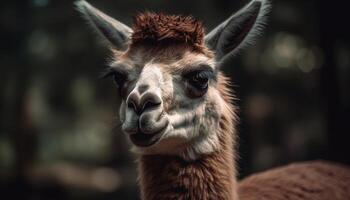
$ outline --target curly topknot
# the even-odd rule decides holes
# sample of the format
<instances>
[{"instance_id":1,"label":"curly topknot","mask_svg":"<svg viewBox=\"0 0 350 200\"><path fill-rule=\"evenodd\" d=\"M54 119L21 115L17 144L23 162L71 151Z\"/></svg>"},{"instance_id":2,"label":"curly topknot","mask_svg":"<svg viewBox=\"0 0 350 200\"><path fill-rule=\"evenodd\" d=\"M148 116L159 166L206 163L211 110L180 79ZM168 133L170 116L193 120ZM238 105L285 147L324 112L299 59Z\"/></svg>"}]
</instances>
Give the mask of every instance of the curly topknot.
<instances>
[{"instance_id":1,"label":"curly topknot","mask_svg":"<svg viewBox=\"0 0 350 200\"><path fill-rule=\"evenodd\" d=\"M195 48L201 48L204 44L204 35L205 35L203 26L201 22L189 16L173 15L169 15L146 12L138 14L134 17L134 21L132 39L132 44L145 44L143 43L152 44L162 44L183 43L187 44Z\"/></svg>"}]
</instances>

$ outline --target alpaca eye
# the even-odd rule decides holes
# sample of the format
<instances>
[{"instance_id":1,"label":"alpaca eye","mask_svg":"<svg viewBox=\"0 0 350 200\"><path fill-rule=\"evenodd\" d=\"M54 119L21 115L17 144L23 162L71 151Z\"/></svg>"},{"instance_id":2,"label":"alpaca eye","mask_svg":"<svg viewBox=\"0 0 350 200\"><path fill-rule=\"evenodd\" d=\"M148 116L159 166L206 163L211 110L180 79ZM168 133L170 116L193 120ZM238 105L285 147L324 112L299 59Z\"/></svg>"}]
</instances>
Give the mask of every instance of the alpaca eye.
<instances>
[{"instance_id":1,"label":"alpaca eye","mask_svg":"<svg viewBox=\"0 0 350 200\"><path fill-rule=\"evenodd\" d=\"M126 80L126 76L124 74L116 72L115 72L112 74L113 80L118 87L122 87Z\"/></svg>"},{"instance_id":2,"label":"alpaca eye","mask_svg":"<svg viewBox=\"0 0 350 200\"><path fill-rule=\"evenodd\" d=\"M127 77L126 73L117 71L113 69L107 69L107 71L102 74L101 78L105 78L112 77L114 82L119 88L123 86L127 79Z\"/></svg>"},{"instance_id":3,"label":"alpaca eye","mask_svg":"<svg viewBox=\"0 0 350 200\"><path fill-rule=\"evenodd\" d=\"M190 73L185 76L187 79L187 94L191 97L195 98L203 96L207 91L208 89L209 81L212 75L212 72L210 71L195 71Z\"/></svg>"},{"instance_id":4,"label":"alpaca eye","mask_svg":"<svg viewBox=\"0 0 350 200\"><path fill-rule=\"evenodd\" d=\"M199 89L206 89L208 86L209 77L205 76L200 73L197 73L195 74L190 78L189 83L193 86Z\"/></svg>"}]
</instances>

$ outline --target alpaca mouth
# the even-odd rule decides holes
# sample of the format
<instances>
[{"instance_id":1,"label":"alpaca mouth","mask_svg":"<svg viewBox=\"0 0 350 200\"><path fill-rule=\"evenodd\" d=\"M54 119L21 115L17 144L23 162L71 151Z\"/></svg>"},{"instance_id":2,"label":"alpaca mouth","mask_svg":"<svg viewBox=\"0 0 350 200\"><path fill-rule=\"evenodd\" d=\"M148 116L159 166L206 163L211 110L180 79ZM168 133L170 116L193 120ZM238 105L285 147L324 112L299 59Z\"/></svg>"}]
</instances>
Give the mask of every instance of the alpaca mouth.
<instances>
[{"instance_id":1,"label":"alpaca mouth","mask_svg":"<svg viewBox=\"0 0 350 200\"><path fill-rule=\"evenodd\" d=\"M137 146L142 147L146 147L150 146L154 144L161 138L162 134L162 130L158 132L153 134L146 134L140 131L134 134L132 134L129 136L132 143Z\"/></svg>"}]
</instances>

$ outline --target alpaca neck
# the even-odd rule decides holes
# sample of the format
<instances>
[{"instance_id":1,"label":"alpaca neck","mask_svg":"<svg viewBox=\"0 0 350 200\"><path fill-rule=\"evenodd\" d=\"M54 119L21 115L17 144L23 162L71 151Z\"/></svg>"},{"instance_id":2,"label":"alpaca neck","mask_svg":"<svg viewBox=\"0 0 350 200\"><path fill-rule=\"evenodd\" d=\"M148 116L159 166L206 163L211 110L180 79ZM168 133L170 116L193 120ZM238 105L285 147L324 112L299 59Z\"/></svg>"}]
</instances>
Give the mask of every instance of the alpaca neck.
<instances>
[{"instance_id":1,"label":"alpaca neck","mask_svg":"<svg viewBox=\"0 0 350 200\"><path fill-rule=\"evenodd\" d=\"M139 179L141 188L142 200L185 199L195 199L210 200L214 199L237 200L236 185L236 172L234 167L233 142L233 134L226 134L221 139L222 148L219 150L209 155L202 155L199 159L192 161L187 161L177 156L147 155L141 156L139 160Z\"/></svg>"},{"instance_id":2,"label":"alpaca neck","mask_svg":"<svg viewBox=\"0 0 350 200\"><path fill-rule=\"evenodd\" d=\"M206 155L194 161L186 161L179 157L154 155L150 156L142 156L139 161L139 167L141 191L143 200L185 199L200 199L207 200L214 199L237 200L236 189L236 184L234 164L234 160L232 153L219 151L210 155Z\"/></svg>"}]
</instances>

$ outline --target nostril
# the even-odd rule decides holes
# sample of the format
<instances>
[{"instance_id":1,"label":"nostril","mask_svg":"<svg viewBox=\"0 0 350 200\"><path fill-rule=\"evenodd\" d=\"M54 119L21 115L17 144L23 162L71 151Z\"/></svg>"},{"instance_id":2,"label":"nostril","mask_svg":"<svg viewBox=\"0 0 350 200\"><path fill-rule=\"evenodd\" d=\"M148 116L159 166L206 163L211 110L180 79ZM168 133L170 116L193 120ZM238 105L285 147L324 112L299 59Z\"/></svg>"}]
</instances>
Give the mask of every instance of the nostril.
<instances>
[{"instance_id":1,"label":"nostril","mask_svg":"<svg viewBox=\"0 0 350 200\"><path fill-rule=\"evenodd\" d=\"M128 108L133 109L137 114L139 111L138 106L136 105L134 101L129 101L128 106Z\"/></svg>"},{"instance_id":2,"label":"nostril","mask_svg":"<svg viewBox=\"0 0 350 200\"><path fill-rule=\"evenodd\" d=\"M159 102L150 101L146 101L144 105L143 106L142 111L146 110L147 109L158 107L161 103Z\"/></svg>"},{"instance_id":3,"label":"nostril","mask_svg":"<svg viewBox=\"0 0 350 200\"><path fill-rule=\"evenodd\" d=\"M137 113L139 113L140 109L140 99L138 95L134 93L130 95L127 100L127 106L128 108L133 110Z\"/></svg>"},{"instance_id":4,"label":"nostril","mask_svg":"<svg viewBox=\"0 0 350 200\"><path fill-rule=\"evenodd\" d=\"M136 105L132 102L129 102L128 104L128 108L135 109L136 109L135 106Z\"/></svg>"},{"instance_id":5,"label":"nostril","mask_svg":"<svg viewBox=\"0 0 350 200\"><path fill-rule=\"evenodd\" d=\"M145 110L149 109L153 109L159 107L161 104L161 100L157 95L150 93L144 94L141 98L137 95L132 94L127 100L127 107L132 110L134 110L137 115L141 115Z\"/></svg>"}]
</instances>

